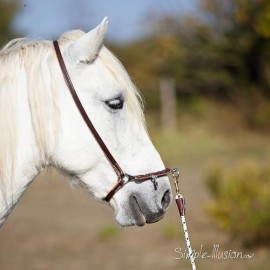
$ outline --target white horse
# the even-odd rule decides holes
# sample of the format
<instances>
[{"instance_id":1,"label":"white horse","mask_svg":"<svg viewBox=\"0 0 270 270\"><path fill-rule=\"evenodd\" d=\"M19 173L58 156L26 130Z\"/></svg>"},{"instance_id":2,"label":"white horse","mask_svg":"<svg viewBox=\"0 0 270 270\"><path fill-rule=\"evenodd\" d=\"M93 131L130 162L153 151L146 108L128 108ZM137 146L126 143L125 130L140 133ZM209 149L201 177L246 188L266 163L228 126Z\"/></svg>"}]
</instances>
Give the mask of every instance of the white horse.
<instances>
[{"instance_id":1,"label":"white horse","mask_svg":"<svg viewBox=\"0 0 270 270\"><path fill-rule=\"evenodd\" d=\"M33 179L45 168L49 166L55 167L67 177L72 184L79 184L86 188L97 200L102 200L115 184L117 178L114 171L95 140L91 135L73 101L63 78L51 40L36 40L18 39L10 42L0 51L0 224L3 223ZM163 169L164 165L159 155L152 144L145 128L140 96L122 65L102 43L108 22L106 17L99 26L87 33L79 30L67 32L60 37L59 42L64 59L71 78L83 105L92 122L113 155L121 166L130 174L136 175ZM121 226L137 225L142 226L146 223L152 223L161 219L164 215L171 202L171 192L168 177L163 177L158 180L158 185L154 188L151 181L138 182L131 182L121 188L109 202L115 212L115 218Z\"/></svg>"}]
</instances>

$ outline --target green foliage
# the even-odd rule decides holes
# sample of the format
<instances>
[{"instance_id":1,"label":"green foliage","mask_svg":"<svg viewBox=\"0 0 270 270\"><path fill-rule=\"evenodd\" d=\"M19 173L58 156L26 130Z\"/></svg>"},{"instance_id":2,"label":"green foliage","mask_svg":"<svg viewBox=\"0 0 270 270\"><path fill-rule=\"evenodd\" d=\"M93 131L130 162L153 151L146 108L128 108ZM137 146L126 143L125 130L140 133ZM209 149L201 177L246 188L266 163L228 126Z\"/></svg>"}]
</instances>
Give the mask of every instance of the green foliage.
<instances>
[{"instance_id":1,"label":"green foliage","mask_svg":"<svg viewBox=\"0 0 270 270\"><path fill-rule=\"evenodd\" d=\"M252 98L246 98L241 100L242 104L241 105L243 114L246 120L246 123L249 128L256 130L265 131L269 131L270 129L270 101L266 99L257 91L257 94L256 92L252 94Z\"/></svg>"},{"instance_id":2,"label":"green foliage","mask_svg":"<svg viewBox=\"0 0 270 270\"><path fill-rule=\"evenodd\" d=\"M213 199L212 203L208 207L209 213L219 224L223 228L228 231L233 238L240 240L243 245L270 245L270 165L260 165L253 161L244 161L233 168L217 167L210 170L207 176L207 186L211 194Z\"/></svg>"},{"instance_id":3,"label":"green foliage","mask_svg":"<svg viewBox=\"0 0 270 270\"><path fill-rule=\"evenodd\" d=\"M19 8L19 2L16 0L0 0L0 10L1 14L0 19L0 46L2 45L14 37L14 31L12 28L12 20L17 12Z\"/></svg>"},{"instance_id":4,"label":"green foliage","mask_svg":"<svg viewBox=\"0 0 270 270\"><path fill-rule=\"evenodd\" d=\"M102 240L106 240L114 237L118 235L119 233L120 232L118 227L113 225L107 225L103 227L99 230L98 235L99 239Z\"/></svg>"},{"instance_id":5,"label":"green foliage","mask_svg":"<svg viewBox=\"0 0 270 270\"><path fill-rule=\"evenodd\" d=\"M266 74L270 64L269 50L270 46L270 2L267 0L248 0L244 1L240 0L230 0L226 1L218 0L204 0L203 10L212 18L212 23L214 20L214 31L219 31L224 42L221 43L220 49L228 52L238 65L227 66L234 69L232 71L237 74L238 83L239 81L239 76L241 76L243 81L261 86L261 90L266 90L269 85Z\"/></svg>"},{"instance_id":6,"label":"green foliage","mask_svg":"<svg viewBox=\"0 0 270 270\"><path fill-rule=\"evenodd\" d=\"M181 231L177 225L173 224L168 224L162 228L162 233L164 237L168 240L172 240L176 238L176 237L180 235Z\"/></svg>"}]
</instances>

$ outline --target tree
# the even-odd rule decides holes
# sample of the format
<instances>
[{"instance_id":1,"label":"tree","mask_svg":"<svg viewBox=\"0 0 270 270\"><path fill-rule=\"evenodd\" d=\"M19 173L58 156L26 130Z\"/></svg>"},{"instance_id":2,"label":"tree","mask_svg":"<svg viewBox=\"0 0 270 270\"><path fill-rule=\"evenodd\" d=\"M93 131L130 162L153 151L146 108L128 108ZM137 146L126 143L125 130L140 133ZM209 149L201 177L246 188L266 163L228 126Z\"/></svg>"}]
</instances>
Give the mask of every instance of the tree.
<instances>
[{"instance_id":1,"label":"tree","mask_svg":"<svg viewBox=\"0 0 270 270\"><path fill-rule=\"evenodd\" d=\"M166 16L160 19L156 25L158 35L165 36L169 34L173 35L178 41L174 42L181 50L181 58L178 57L178 61L174 76L178 78L179 82L179 87L181 91L203 94L214 94L223 97L235 97L235 95L244 95L248 94L255 89L263 95L270 97L270 0L202 0L197 14L176 16ZM172 71L172 66L167 56L166 62ZM177 59L176 54L171 53L169 57ZM169 52L177 51L174 49Z\"/></svg>"},{"instance_id":2,"label":"tree","mask_svg":"<svg viewBox=\"0 0 270 270\"><path fill-rule=\"evenodd\" d=\"M14 31L12 28L12 20L17 12L19 8L19 4L17 0L0 0L0 10L1 14L0 19L0 45L2 45L12 38L14 37Z\"/></svg>"},{"instance_id":3,"label":"tree","mask_svg":"<svg viewBox=\"0 0 270 270\"><path fill-rule=\"evenodd\" d=\"M241 64L234 70L241 76L246 78L248 84L259 86L262 91L270 97L270 52L270 0L203 0L202 9L208 16L210 24L225 37L225 42L223 48L236 58Z\"/></svg>"}]
</instances>

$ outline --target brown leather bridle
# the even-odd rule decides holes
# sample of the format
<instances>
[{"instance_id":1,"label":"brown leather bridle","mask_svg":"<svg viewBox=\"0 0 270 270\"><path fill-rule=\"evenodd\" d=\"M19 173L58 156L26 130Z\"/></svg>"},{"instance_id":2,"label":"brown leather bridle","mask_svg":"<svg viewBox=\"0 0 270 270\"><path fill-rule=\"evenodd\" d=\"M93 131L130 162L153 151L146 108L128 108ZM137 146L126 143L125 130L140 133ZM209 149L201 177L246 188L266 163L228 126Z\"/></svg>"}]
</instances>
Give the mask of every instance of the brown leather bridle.
<instances>
[{"instance_id":1,"label":"brown leather bridle","mask_svg":"<svg viewBox=\"0 0 270 270\"><path fill-rule=\"evenodd\" d=\"M102 150L104 154L110 163L116 174L118 178L117 182L109 192L104 199L105 201L109 202L114 195L122 186L131 181L139 181L152 180L154 184L155 190L157 187L156 179L162 177L166 176L171 172L175 177L179 173L177 169L172 170L168 168L158 171L146 174L133 176L128 174L124 172L115 159L107 147L97 131L92 123L79 99L79 98L73 85L66 67L60 50L59 45L56 39L53 43L54 47L60 67L64 78L69 90L76 105L87 126Z\"/></svg>"}]
</instances>

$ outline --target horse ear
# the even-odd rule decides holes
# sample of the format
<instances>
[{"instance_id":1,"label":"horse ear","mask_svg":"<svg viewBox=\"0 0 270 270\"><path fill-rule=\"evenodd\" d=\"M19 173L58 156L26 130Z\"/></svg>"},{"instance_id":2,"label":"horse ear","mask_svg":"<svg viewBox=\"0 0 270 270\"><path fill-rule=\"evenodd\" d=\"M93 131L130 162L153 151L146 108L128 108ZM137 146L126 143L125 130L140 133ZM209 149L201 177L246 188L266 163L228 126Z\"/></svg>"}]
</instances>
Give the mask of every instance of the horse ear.
<instances>
[{"instance_id":1,"label":"horse ear","mask_svg":"<svg viewBox=\"0 0 270 270\"><path fill-rule=\"evenodd\" d=\"M95 60L103 44L104 35L105 35L108 23L108 17L105 17L99 25L95 28L84 35L72 44L70 46L68 49L68 53L71 59L77 63L79 62L83 62L87 63L91 62Z\"/></svg>"}]
</instances>

